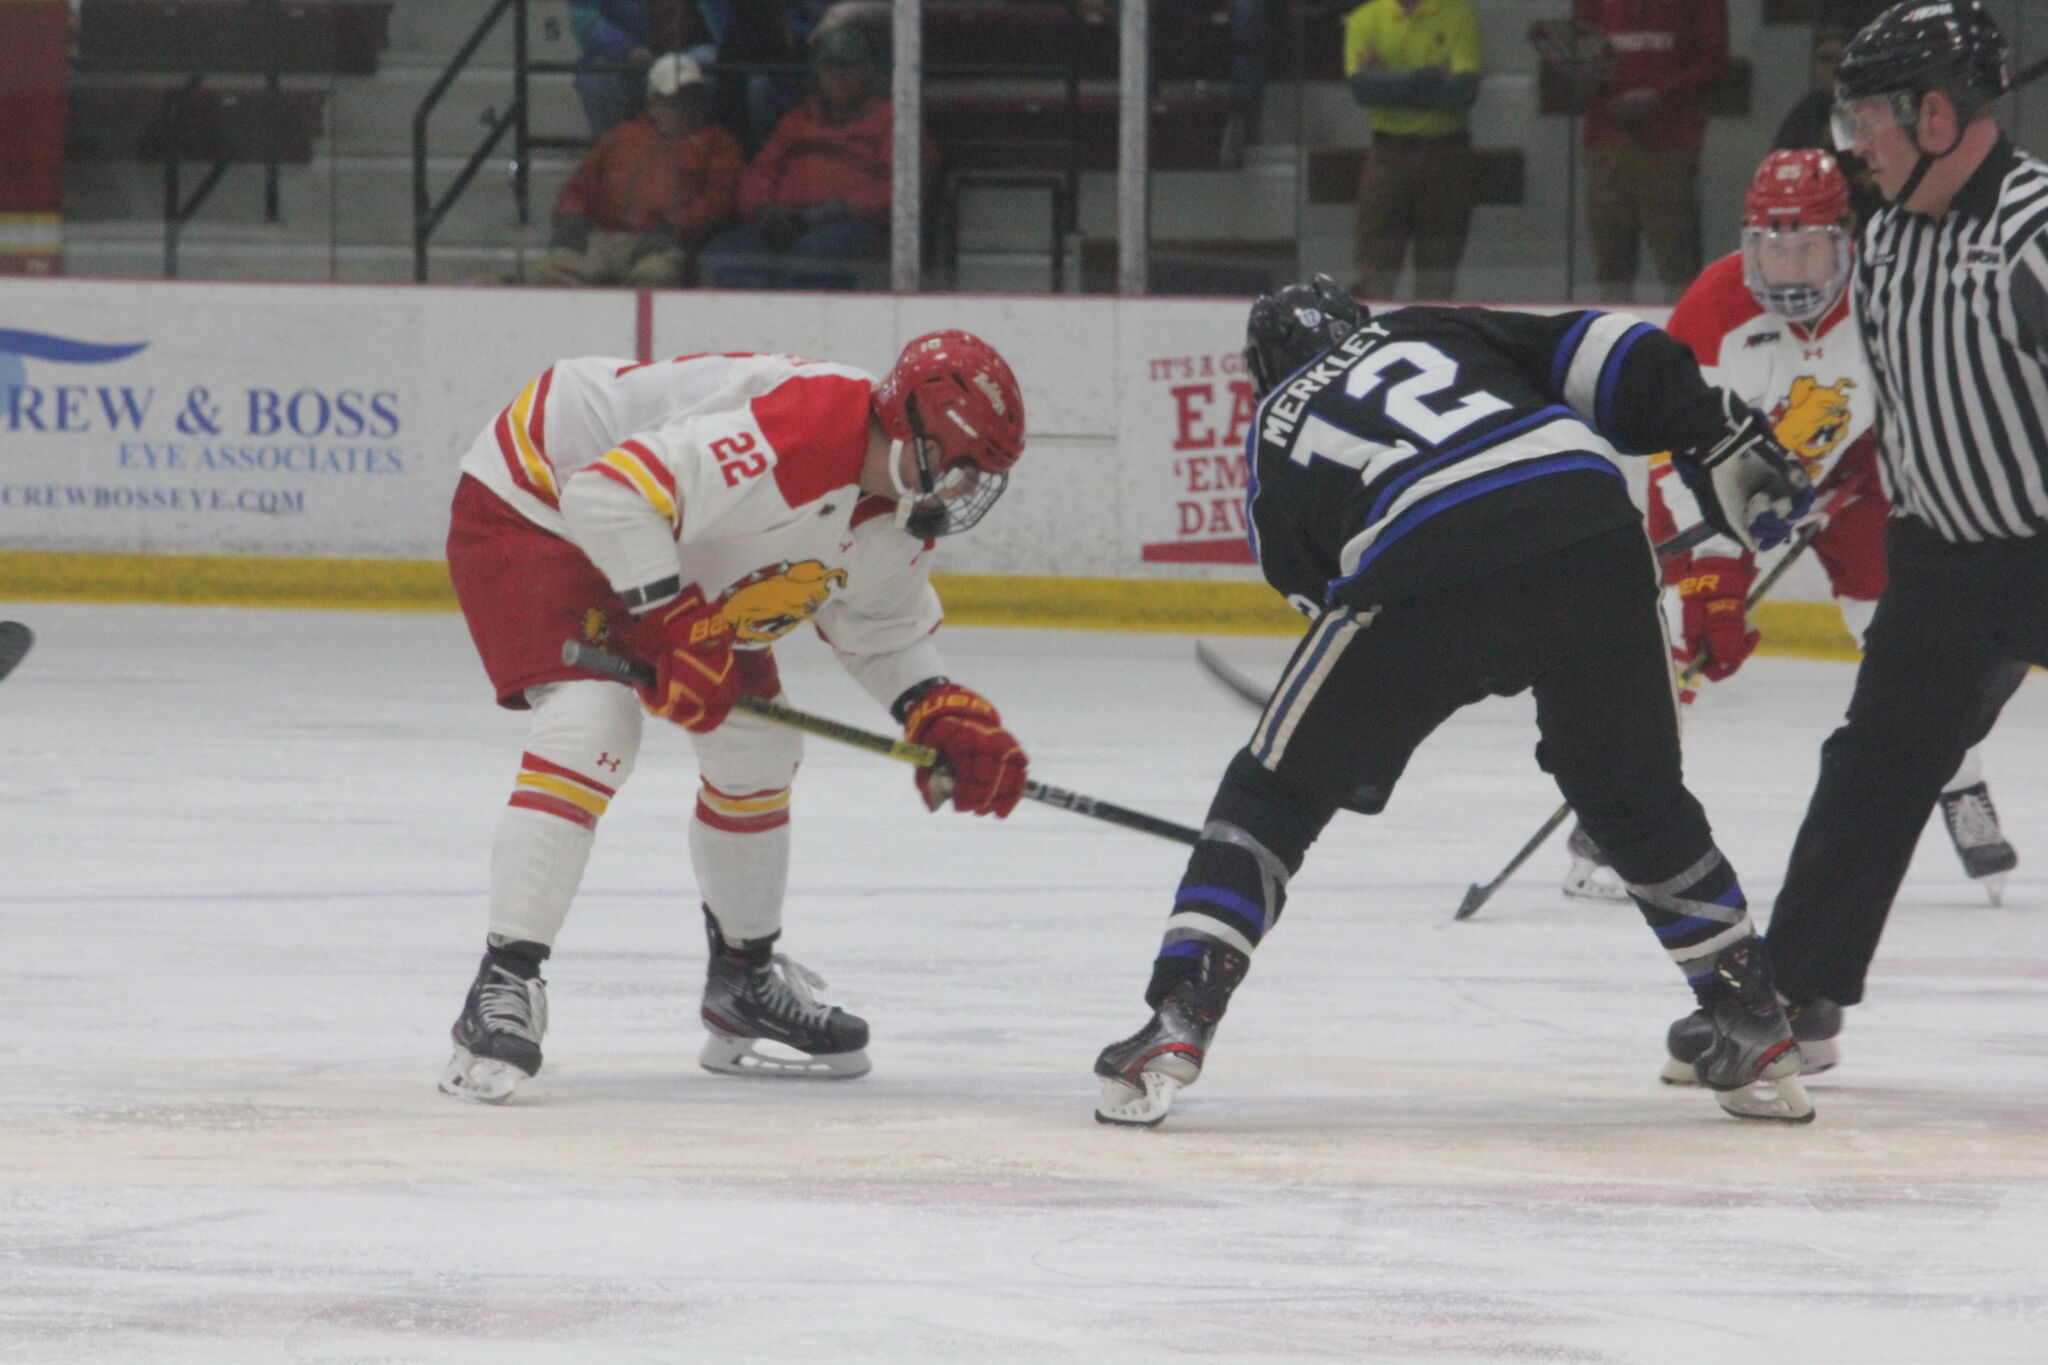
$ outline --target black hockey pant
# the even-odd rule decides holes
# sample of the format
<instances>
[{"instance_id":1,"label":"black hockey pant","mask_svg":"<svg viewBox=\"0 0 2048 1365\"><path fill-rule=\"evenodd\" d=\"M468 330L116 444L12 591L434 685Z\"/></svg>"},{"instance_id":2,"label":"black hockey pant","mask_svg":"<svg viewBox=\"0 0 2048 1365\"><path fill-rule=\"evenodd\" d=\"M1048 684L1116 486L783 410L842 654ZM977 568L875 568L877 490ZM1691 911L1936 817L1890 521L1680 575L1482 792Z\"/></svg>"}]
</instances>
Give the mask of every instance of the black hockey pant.
<instances>
[{"instance_id":1,"label":"black hockey pant","mask_svg":"<svg viewBox=\"0 0 2048 1365\"><path fill-rule=\"evenodd\" d=\"M1599 534L1501 572L1362 614L1335 608L1321 616L1295 652L1249 743L1228 768L1183 880L1150 991L1154 1003L1182 965L1216 939L1248 952L1271 927L1282 908L1286 880L1339 806L1373 814L1383 808L1417 746L1456 710L1489 696L1534 691L1541 738L1535 755L1637 896L1648 920L1691 977L1683 948L1721 938L1747 919L1733 873L1715 850L1705 812L1684 786L1669 648L1657 607L1658 575L1641 528Z\"/></svg>"},{"instance_id":2,"label":"black hockey pant","mask_svg":"<svg viewBox=\"0 0 2048 1365\"><path fill-rule=\"evenodd\" d=\"M1985 739L2031 663L2048 665L2048 540L2039 537L1968 545L1947 542L1918 520L1894 517L1887 529L1887 584L1872 621L1845 724L1824 742L1818 783L1796 840L1766 936L1780 989L1796 1004L1821 995L1844 1005L1858 1002L1893 899L1944 784L1968 749Z\"/></svg>"}]
</instances>

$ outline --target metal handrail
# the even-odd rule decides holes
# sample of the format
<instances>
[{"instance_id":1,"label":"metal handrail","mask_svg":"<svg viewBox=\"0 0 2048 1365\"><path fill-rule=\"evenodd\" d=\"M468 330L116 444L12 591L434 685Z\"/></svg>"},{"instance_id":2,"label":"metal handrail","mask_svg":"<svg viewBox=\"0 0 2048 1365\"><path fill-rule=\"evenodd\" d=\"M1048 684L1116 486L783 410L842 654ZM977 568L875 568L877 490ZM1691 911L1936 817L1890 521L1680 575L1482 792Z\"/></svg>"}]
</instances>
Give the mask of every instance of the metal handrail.
<instances>
[{"instance_id":1,"label":"metal handrail","mask_svg":"<svg viewBox=\"0 0 2048 1365\"><path fill-rule=\"evenodd\" d=\"M514 191L521 225L529 220L526 146L529 142L526 46L527 26L527 0L497 0L449 63L416 110L412 127L415 279L422 284L428 281L428 245L433 233L508 131L515 133ZM431 200L427 186L427 124L433 110L507 11L514 12L513 98L506 112L488 119L486 135L440 200Z\"/></svg>"},{"instance_id":2,"label":"metal handrail","mask_svg":"<svg viewBox=\"0 0 2048 1365\"><path fill-rule=\"evenodd\" d=\"M269 98L271 117L266 120L265 191L265 222L276 223L280 217L279 121L276 115L277 97L281 87L281 0L246 0L214 36L212 52L165 101L163 123L166 132L164 217L165 278L178 278L178 247L183 225L197 213L229 168L232 159L225 148L188 198L181 193L182 142L191 103L217 65L228 36L244 13L260 9L265 11L265 88Z\"/></svg>"}]
</instances>

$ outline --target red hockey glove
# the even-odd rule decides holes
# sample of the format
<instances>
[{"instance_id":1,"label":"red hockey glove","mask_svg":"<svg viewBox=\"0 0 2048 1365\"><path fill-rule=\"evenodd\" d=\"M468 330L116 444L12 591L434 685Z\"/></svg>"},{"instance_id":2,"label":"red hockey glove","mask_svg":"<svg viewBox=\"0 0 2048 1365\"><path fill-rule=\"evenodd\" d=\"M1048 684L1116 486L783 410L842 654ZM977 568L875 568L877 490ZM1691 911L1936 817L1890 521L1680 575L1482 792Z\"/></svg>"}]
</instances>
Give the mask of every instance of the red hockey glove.
<instances>
[{"instance_id":1,"label":"red hockey glove","mask_svg":"<svg viewBox=\"0 0 2048 1365\"><path fill-rule=\"evenodd\" d=\"M715 605L708 604L693 586L679 598L632 621L625 632L625 644L634 655L653 666L657 676L652 688L641 688L644 705L652 713L700 734L716 729L729 714L738 691L738 676L733 657L731 629Z\"/></svg>"},{"instance_id":2,"label":"red hockey glove","mask_svg":"<svg viewBox=\"0 0 2048 1365\"><path fill-rule=\"evenodd\" d=\"M1002 725L998 712L988 700L972 690L949 682L928 689L913 706L904 721L907 741L936 748L953 775L953 803L959 811L1006 817L1016 807L1025 787L1028 758L1017 741ZM920 768L915 776L920 791L930 806L933 769Z\"/></svg>"},{"instance_id":3,"label":"red hockey glove","mask_svg":"<svg viewBox=\"0 0 2048 1365\"><path fill-rule=\"evenodd\" d=\"M1701 672L1710 681L1721 682L1734 674L1759 643L1760 632L1748 626L1745 599L1755 576L1753 565L1741 558L1695 556L1690 575L1680 583L1685 648L1690 658L1697 661L1706 653Z\"/></svg>"}]
</instances>

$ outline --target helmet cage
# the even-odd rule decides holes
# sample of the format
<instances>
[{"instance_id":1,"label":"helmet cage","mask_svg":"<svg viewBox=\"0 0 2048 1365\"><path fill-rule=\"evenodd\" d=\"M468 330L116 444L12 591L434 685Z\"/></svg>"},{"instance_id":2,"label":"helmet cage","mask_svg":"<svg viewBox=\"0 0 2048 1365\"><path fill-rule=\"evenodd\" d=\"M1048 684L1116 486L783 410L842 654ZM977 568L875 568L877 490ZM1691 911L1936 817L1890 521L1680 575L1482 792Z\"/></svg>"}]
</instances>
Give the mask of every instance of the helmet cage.
<instances>
[{"instance_id":1,"label":"helmet cage","mask_svg":"<svg viewBox=\"0 0 2048 1365\"><path fill-rule=\"evenodd\" d=\"M1761 309L1796 323L1811 323L1826 315L1838 302L1847 288L1853 267L1853 242L1849 233L1838 225L1796 224L1784 228L1746 227L1742 233L1743 266L1745 283ZM1811 233L1827 235L1832 249L1832 268L1826 283L1807 281L1774 283L1767 279L1762 258L1772 242Z\"/></svg>"},{"instance_id":2,"label":"helmet cage","mask_svg":"<svg viewBox=\"0 0 2048 1365\"><path fill-rule=\"evenodd\" d=\"M1007 489L1009 472L986 469L970 452L957 453L948 458L942 441L927 432L915 392L906 396L904 414L911 432L911 447L918 478L918 489L901 489L898 519L903 529L920 538L932 539L965 531L976 525ZM940 451L941 464L934 469L929 452L936 446ZM892 478L897 461L892 458Z\"/></svg>"}]
</instances>

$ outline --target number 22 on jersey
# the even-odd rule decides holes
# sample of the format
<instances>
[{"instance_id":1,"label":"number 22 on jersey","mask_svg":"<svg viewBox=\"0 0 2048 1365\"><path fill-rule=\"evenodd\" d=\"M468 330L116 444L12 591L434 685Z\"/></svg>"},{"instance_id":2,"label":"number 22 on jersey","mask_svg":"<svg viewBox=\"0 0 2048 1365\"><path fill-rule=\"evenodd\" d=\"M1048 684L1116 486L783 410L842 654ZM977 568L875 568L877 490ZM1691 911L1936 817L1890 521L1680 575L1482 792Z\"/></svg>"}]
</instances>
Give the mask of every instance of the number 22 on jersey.
<instances>
[{"instance_id":1,"label":"number 22 on jersey","mask_svg":"<svg viewBox=\"0 0 2048 1365\"><path fill-rule=\"evenodd\" d=\"M741 431L731 436L718 438L709 442L708 449L718 462L721 473L728 487L735 487L743 480L757 476L769 466L767 456L751 432Z\"/></svg>"}]
</instances>

